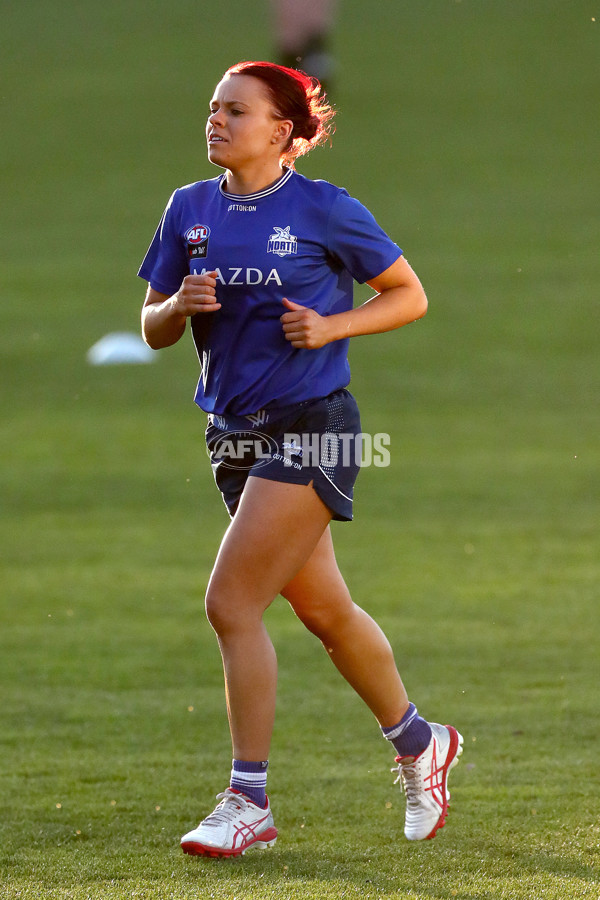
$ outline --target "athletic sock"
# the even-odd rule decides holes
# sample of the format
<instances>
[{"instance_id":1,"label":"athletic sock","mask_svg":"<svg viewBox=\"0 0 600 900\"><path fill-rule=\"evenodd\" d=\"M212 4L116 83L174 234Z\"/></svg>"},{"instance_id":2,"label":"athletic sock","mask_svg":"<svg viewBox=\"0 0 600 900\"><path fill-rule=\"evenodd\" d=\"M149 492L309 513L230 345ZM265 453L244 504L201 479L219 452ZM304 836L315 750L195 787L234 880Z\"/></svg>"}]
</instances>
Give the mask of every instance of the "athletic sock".
<instances>
[{"instance_id":1,"label":"athletic sock","mask_svg":"<svg viewBox=\"0 0 600 900\"><path fill-rule=\"evenodd\" d=\"M233 759L230 784L231 789L241 792L260 808L266 807L266 789L268 761L256 762Z\"/></svg>"},{"instance_id":2,"label":"athletic sock","mask_svg":"<svg viewBox=\"0 0 600 900\"><path fill-rule=\"evenodd\" d=\"M383 736L392 743L400 757L416 757L428 746L431 739L432 731L428 722L419 716L416 707L411 703L407 711L398 724L387 728L382 727Z\"/></svg>"}]
</instances>

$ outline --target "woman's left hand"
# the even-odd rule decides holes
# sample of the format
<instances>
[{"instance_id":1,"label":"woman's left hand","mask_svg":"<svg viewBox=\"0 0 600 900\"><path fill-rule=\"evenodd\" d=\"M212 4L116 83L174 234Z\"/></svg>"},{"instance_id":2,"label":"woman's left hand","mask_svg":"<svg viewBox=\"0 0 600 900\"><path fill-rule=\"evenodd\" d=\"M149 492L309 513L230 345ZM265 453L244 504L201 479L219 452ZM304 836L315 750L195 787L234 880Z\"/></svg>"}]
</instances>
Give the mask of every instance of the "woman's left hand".
<instances>
[{"instance_id":1,"label":"woman's left hand","mask_svg":"<svg viewBox=\"0 0 600 900\"><path fill-rule=\"evenodd\" d=\"M289 311L285 313L280 317L285 337L295 348L317 349L330 342L331 338L329 334L328 319L322 316L312 309L305 307L286 298L282 298L282 302Z\"/></svg>"}]
</instances>

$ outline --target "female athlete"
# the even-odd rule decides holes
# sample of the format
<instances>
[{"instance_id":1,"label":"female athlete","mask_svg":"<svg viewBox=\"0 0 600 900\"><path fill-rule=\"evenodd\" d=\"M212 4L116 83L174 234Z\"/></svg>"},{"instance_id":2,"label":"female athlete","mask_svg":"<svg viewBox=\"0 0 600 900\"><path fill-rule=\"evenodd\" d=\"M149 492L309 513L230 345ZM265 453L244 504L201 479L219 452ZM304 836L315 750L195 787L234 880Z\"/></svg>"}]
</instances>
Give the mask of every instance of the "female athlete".
<instances>
[{"instance_id":1,"label":"female athlete","mask_svg":"<svg viewBox=\"0 0 600 900\"><path fill-rule=\"evenodd\" d=\"M173 193L139 273L149 284L142 312L143 338L155 350L179 341L189 320L201 367L195 402L208 413L207 442L215 478L231 517L206 590L206 610L222 654L233 755L231 779L215 810L180 841L185 853L218 857L239 856L251 847L272 846L277 834L266 790L268 760L275 710L277 667L275 652L263 622L263 613L280 593L306 627L320 639L336 667L368 706L397 753L398 775L407 797L405 835L410 840L430 839L445 822L448 806L447 776L462 751L462 739L455 728L425 721L409 701L387 639L372 618L353 602L336 563L329 521L352 519L353 485L358 469L352 447L361 427L356 403L346 388L350 378L347 356L350 337L394 330L425 316L427 301L422 286L396 244L379 227L371 214L344 190L324 181L312 181L295 172L294 160L328 138L333 113L317 81L300 72L266 62L242 62L230 68L214 90L206 128L209 161L225 171L218 177L184 186ZM352 280L369 283L376 296L353 309Z\"/></svg>"}]
</instances>

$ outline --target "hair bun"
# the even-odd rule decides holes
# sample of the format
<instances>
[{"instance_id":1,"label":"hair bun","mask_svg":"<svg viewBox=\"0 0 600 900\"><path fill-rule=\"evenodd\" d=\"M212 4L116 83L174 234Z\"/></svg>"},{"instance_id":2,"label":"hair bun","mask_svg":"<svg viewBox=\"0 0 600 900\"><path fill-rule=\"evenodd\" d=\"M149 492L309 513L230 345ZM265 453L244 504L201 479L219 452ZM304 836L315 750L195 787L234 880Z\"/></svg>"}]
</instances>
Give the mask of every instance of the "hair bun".
<instances>
[{"instance_id":1,"label":"hair bun","mask_svg":"<svg viewBox=\"0 0 600 900\"><path fill-rule=\"evenodd\" d=\"M320 129L321 123L318 117L313 115L306 122L302 131L298 136L306 140L312 140L316 136Z\"/></svg>"}]
</instances>

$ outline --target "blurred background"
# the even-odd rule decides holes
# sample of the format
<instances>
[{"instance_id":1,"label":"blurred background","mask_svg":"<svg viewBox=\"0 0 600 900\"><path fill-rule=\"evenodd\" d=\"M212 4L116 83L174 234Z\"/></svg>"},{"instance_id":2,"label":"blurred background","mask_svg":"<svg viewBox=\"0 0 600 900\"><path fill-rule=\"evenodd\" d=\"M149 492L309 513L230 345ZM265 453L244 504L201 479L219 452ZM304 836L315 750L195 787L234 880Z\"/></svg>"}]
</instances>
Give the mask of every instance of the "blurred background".
<instances>
[{"instance_id":1,"label":"blurred background","mask_svg":"<svg viewBox=\"0 0 600 900\"><path fill-rule=\"evenodd\" d=\"M598 127L600 5L594 0L364 2L340 0L329 49L335 65L330 94L339 111L333 144L298 163L301 173L333 181L361 200L402 248L426 287L431 307L426 319L397 333L356 340L350 355L365 431L391 433L392 466L360 473L354 525L335 528L339 559L356 597L381 620L401 653L409 686L430 719L443 714L472 730L485 721L501 744L516 713L532 729L531 750L548 716L561 716L574 747L591 740L590 702L594 668L593 613L598 573L598 356L600 131ZM161 0L65 0L59 4L27 0L3 6L0 62L2 239L0 249L2 456L0 511L3 583L0 665L5 685L3 759L21 767L24 754L93 754L93 735L101 731L109 753L127 760L127 739L149 748L158 732L170 753L193 759L196 729L182 717L202 684L207 729L223 711L220 666L211 632L202 620L201 595L226 519L203 449L204 416L192 404L198 364L188 337L147 365L90 367L88 348L109 331L137 331L145 286L135 275L172 189L217 173L207 162L203 127L210 95L225 68L243 58L279 58L272 9L266 2L168 3ZM339 687L286 609L270 612L278 646L300 656L282 675L282 697L294 698L297 671ZM25 790L17 779L11 787L36 810L50 785L42 775ZM221 717L212 748L227 760L227 731Z\"/></svg>"},{"instance_id":2,"label":"blurred background","mask_svg":"<svg viewBox=\"0 0 600 900\"><path fill-rule=\"evenodd\" d=\"M585 453L570 465L595 409L598 388L593 317L597 313L598 239L598 29L594 2L475 3L468 0L427 0L419 4L363 4L341 0L330 47L337 66L330 93L339 110L334 143L299 163L302 173L335 181L361 199L399 243L425 283L432 307L427 321L404 334L355 344L355 389L400 416L399 398L426 421L424 438L435 441L447 422L475 434L482 419L507 442L514 441L513 427L532 424L522 412L535 411L537 442L560 441L568 471L586 466ZM101 419L121 411L147 423L160 417L159 399L187 410L187 429L195 427L189 402L197 365L185 341L150 370L91 371L84 360L87 348L107 331L136 329L144 286L134 275L172 188L217 173L206 160L203 130L207 101L224 68L242 57L277 58L276 28L270 3L169 4L162 2L67 3L30 2L5 8L2 44L2 202L4 229L1 252L3 398L8 405L10 488L34 492L58 477L68 493L70 463L84 465L88 449L101 477L121 437Z\"/></svg>"}]
</instances>

